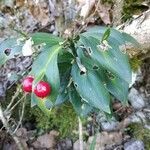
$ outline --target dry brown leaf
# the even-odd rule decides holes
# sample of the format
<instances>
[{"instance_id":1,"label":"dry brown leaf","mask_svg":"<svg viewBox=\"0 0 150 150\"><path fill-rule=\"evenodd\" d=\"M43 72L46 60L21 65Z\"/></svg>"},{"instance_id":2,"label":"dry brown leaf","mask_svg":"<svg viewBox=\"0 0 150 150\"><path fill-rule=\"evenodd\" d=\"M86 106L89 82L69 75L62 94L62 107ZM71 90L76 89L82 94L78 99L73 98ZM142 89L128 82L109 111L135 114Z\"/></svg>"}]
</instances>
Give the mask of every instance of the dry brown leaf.
<instances>
[{"instance_id":1,"label":"dry brown leaf","mask_svg":"<svg viewBox=\"0 0 150 150\"><path fill-rule=\"evenodd\" d=\"M55 147L56 143L56 139L55 141L56 137L60 134L56 131L51 131L51 132L47 134L47 133L43 135L38 137L37 139L33 144L34 148L49 148L47 149Z\"/></svg>"},{"instance_id":2,"label":"dry brown leaf","mask_svg":"<svg viewBox=\"0 0 150 150\"><path fill-rule=\"evenodd\" d=\"M41 24L43 26L45 26L50 22L49 11L47 7L47 3L46 2L38 3L37 4L32 1L29 1L28 3L30 11L34 18L38 20Z\"/></svg>"},{"instance_id":3,"label":"dry brown leaf","mask_svg":"<svg viewBox=\"0 0 150 150\"><path fill-rule=\"evenodd\" d=\"M98 6L97 11L98 13L101 18L101 19L106 25L111 24L110 13L111 6L108 4L102 4L102 3Z\"/></svg>"},{"instance_id":4,"label":"dry brown leaf","mask_svg":"<svg viewBox=\"0 0 150 150\"><path fill-rule=\"evenodd\" d=\"M116 144L120 144L122 141L122 133L120 132L112 132L110 133L106 132L102 132L98 134L96 138L96 142L95 149L98 150L104 150L105 148L105 146L112 145L115 143ZM88 146L92 143L94 136L90 137L89 136L88 142Z\"/></svg>"},{"instance_id":5,"label":"dry brown leaf","mask_svg":"<svg viewBox=\"0 0 150 150\"><path fill-rule=\"evenodd\" d=\"M15 1L16 3L16 7L20 7L24 6L25 2L25 0L17 0Z\"/></svg>"},{"instance_id":6,"label":"dry brown leaf","mask_svg":"<svg viewBox=\"0 0 150 150\"><path fill-rule=\"evenodd\" d=\"M91 11L95 4L95 0L83 0L85 1L80 1L80 5L82 5L80 15L81 17L86 18L88 17Z\"/></svg>"}]
</instances>

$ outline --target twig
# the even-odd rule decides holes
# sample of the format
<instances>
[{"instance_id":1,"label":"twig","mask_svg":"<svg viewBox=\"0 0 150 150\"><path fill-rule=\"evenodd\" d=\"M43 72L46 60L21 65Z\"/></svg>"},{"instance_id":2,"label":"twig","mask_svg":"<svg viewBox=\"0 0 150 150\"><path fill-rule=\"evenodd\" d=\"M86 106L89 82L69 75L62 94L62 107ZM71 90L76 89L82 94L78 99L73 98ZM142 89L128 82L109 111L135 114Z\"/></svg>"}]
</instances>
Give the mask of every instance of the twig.
<instances>
[{"instance_id":1,"label":"twig","mask_svg":"<svg viewBox=\"0 0 150 150\"><path fill-rule=\"evenodd\" d=\"M82 126L82 122L80 117L78 117L79 125L79 150L83 150L83 135Z\"/></svg>"},{"instance_id":2,"label":"twig","mask_svg":"<svg viewBox=\"0 0 150 150\"><path fill-rule=\"evenodd\" d=\"M4 115L3 112L1 105L0 103L0 119L2 122L4 126L7 131L12 137L16 143L16 145L17 145L19 150L24 150L23 146L17 136L14 134L13 133L10 128L8 124L7 120Z\"/></svg>"},{"instance_id":3,"label":"twig","mask_svg":"<svg viewBox=\"0 0 150 150\"><path fill-rule=\"evenodd\" d=\"M22 96L21 99L16 102L15 105L14 105L7 111L10 112L23 100L26 96L26 94Z\"/></svg>"},{"instance_id":4,"label":"twig","mask_svg":"<svg viewBox=\"0 0 150 150\"><path fill-rule=\"evenodd\" d=\"M16 128L13 133L13 134L16 133L16 132L21 124L22 122L23 117L24 115L25 103L25 98L22 105L22 109L20 119Z\"/></svg>"},{"instance_id":5,"label":"twig","mask_svg":"<svg viewBox=\"0 0 150 150\"><path fill-rule=\"evenodd\" d=\"M17 90L11 100L5 111L6 113L8 111L14 102L14 101L18 96L20 92L20 87L18 87Z\"/></svg>"}]
</instances>

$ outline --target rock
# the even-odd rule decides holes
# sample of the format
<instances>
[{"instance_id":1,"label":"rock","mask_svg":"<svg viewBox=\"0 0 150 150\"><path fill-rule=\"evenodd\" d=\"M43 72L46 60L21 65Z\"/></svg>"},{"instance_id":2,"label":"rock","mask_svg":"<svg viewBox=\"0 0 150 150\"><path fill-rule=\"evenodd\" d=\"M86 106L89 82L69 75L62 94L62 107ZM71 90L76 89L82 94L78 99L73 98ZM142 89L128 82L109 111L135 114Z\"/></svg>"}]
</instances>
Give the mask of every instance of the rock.
<instances>
[{"instance_id":1,"label":"rock","mask_svg":"<svg viewBox=\"0 0 150 150\"><path fill-rule=\"evenodd\" d=\"M71 139L67 139L59 141L59 143L57 145L57 150L72 150L73 148L73 143Z\"/></svg>"},{"instance_id":2,"label":"rock","mask_svg":"<svg viewBox=\"0 0 150 150\"><path fill-rule=\"evenodd\" d=\"M80 149L79 144L79 140L77 140L73 145L73 150L79 150ZM86 149L86 143L84 141L83 145L83 149Z\"/></svg>"},{"instance_id":3,"label":"rock","mask_svg":"<svg viewBox=\"0 0 150 150\"><path fill-rule=\"evenodd\" d=\"M38 137L36 141L32 144L34 147L34 148L41 149L45 148L49 149L53 149L55 147L56 143L56 137L58 136L58 132L55 131L51 131L48 135L47 133L43 135Z\"/></svg>"},{"instance_id":4,"label":"rock","mask_svg":"<svg viewBox=\"0 0 150 150\"><path fill-rule=\"evenodd\" d=\"M122 140L123 136L122 138L122 133L120 132L110 132L112 133L104 132L100 132L102 133L98 133L96 137L96 141L95 150L104 150L106 146L110 146L116 144L121 144ZM89 148L92 142L93 142L94 136L90 136L92 137L89 137L87 145L87 150L89 150Z\"/></svg>"},{"instance_id":5,"label":"rock","mask_svg":"<svg viewBox=\"0 0 150 150\"><path fill-rule=\"evenodd\" d=\"M109 131L107 132L111 131L114 131L118 129L118 126L119 122L115 121L108 121L106 122L102 122L101 125L101 129L104 131Z\"/></svg>"},{"instance_id":6,"label":"rock","mask_svg":"<svg viewBox=\"0 0 150 150\"><path fill-rule=\"evenodd\" d=\"M131 123L145 123L146 122L146 118L144 113L142 112L137 112L135 113L130 116L129 116Z\"/></svg>"},{"instance_id":7,"label":"rock","mask_svg":"<svg viewBox=\"0 0 150 150\"><path fill-rule=\"evenodd\" d=\"M144 113L139 111L134 114L138 117L139 117L142 123L146 123L146 117Z\"/></svg>"},{"instance_id":8,"label":"rock","mask_svg":"<svg viewBox=\"0 0 150 150\"><path fill-rule=\"evenodd\" d=\"M130 119L130 123L141 123L141 119L137 116L134 114L128 117Z\"/></svg>"},{"instance_id":9,"label":"rock","mask_svg":"<svg viewBox=\"0 0 150 150\"><path fill-rule=\"evenodd\" d=\"M130 92L128 96L128 99L133 107L138 110L143 108L144 106L145 108L145 103L142 96L140 94L135 88L131 88Z\"/></svg>"},{"instance_id":10,"label":"rock","mask_svg":"<svg viewBox=\"0 0 150 150\"><path fill-rule=\"evenodd\" d=\"M137 140L131 140L133 141L126 142L124 145L124 150L145 150L144 145L145 144L141 141Z\"/></svg>"}]
</instances>

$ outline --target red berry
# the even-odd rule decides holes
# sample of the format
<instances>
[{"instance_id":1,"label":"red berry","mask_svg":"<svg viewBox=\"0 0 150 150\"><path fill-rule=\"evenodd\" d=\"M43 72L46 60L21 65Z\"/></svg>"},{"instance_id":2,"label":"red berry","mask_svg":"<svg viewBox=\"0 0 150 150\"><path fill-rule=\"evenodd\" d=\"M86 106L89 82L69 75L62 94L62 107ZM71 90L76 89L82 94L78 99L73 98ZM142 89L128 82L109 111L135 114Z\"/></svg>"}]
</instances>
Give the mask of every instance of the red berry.
<instances>
[{"instance_id":1,"label":"red berry","mask_svg":"<svg viewBox=\"0 0 150 150\"><path fill-rule=\"evenodd\" d=\"M24 93L25 92L32 92L32 85L34 78L30 76L29 76L25 78L22 83Z\"/></svg>"},{"instance_id":2,"label":"red berry","mask_svg":"<svg viewBox=\"0 0 150 150\"><path fill-rule=\"evenodd\" d=\"M44 98L48 96L51 92L51 88L49 84L47 82L41 81L38 83L37 84L35 88L34 87L34 92L37 97Z\"/></svg>"}]
</instances>

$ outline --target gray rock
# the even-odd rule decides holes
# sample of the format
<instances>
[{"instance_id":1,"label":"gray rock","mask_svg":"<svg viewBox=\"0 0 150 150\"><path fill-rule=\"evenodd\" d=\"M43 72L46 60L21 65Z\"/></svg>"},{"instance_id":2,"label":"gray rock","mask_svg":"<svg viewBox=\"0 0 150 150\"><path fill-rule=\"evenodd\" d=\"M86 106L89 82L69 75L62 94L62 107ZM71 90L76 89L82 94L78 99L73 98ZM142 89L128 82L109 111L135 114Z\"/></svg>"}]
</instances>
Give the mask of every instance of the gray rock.
<instances>
[{"instance_id":1,"label":"gray rock","mask_svg":"<svg viewBox=\"0 0 150 150\"><path fill-rule=\"evenodd\" d=\"M106 121L108 122L102 122L101 125L101 129L104 131L109 131L107 132L111 131L114 131L118 129L118 126L119 122L115 121L108 121L110 122Z\"/></svg>"},{"instance_id":2,"label":"gray rock","mask_svg":"<svg viewBox=\"0 0 150 150\"><path fill-rule=\"evenodd\" d=\"M130 123L141 123L141 119L137 116L134 114L128 117L130 119Z\"/></svg>"},{"instance_id":3,"label":"gray rock","mask_svg":"<svg viewBox=\"0 0 150 150\"><path fill-rule=\"evenodd\" d=\"M79 150L80 148L80 144L78 143L80 143L78 139L73 145L73 150ZM86 148L86 142L83 142L83 149L85 150Z\"/></svg>"},{"instance_id":4,"label":"gray rock","mask_svg":"<svg viewBox=\"0 0 150 150\"><path fill-rule=\"evenodd\" d=\"M134 114L138 117L139 117L142 123L146 123L146 117L144 113L140 111L139 111Z\"/></svg>"},{"instance_id":5,"label":"gray rock","mask_svg":"<svg viewBox=\"0 0 150 150\"><path fill-rule=\"evenodd\" d=\"M137 140L132 140L130 141L125 143L124 146L124 150L145 150L144 145L145 144L141 141Z\"/></svg>"},{"instance_id":6,"label":"gray rock","mask_svg":"<svg viewBox=\"0 0 150 150\"><path fill-rule=\"evenodd\" d=\"M145 103L142 96L141 95L135 88L132 88L130 91L129 96L128 94L128 99L133 107L138 110L143 108L144 106L145 108Z\"/></svg>"}]
</instances>

